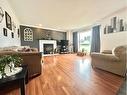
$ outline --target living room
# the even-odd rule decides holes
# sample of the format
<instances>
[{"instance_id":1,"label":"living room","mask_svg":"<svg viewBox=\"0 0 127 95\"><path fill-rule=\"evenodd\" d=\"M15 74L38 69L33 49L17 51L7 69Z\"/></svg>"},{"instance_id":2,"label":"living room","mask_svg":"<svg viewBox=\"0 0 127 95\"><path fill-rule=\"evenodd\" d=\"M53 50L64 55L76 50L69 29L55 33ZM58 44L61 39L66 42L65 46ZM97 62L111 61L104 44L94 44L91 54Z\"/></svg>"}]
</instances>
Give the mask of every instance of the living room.
<instances>
[{"instance_id":1,"label":"living room","mask_svg":"<svg viewBox=\"0 0 127 95\"><path fill-rule=\"evenodd\" d=\"M76 0L66 0L62 1L56 0L40 0L36 1L24 0L0 0L0 95L66 95L126 95L126 71L127 35L127 4L126 0Z\"/></svg>"}]
</instances>

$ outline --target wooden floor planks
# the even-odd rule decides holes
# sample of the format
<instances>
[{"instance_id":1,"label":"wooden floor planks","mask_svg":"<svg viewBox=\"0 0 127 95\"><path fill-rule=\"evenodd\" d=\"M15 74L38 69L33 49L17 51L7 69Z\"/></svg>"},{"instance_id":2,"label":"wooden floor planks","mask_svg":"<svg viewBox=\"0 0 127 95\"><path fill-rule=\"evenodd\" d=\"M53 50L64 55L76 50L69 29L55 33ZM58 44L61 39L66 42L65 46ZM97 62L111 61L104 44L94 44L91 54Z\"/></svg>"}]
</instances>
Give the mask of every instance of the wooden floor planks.
<instances>
[{"instance_id":1,"label":"wooden floor planks","mask_svg":"<svg viewBox=\"0 0 127 95\"><path fill-rule=\"evenodd\" d=\"M93 69L91 66L90 56L83 57L79 57L74 54L66 54L64 55L52 56L48 57L44 57L44 63L42 73L41 75L30 80L28 84L26 86L26 95L116 95L117 92L119 88L123 81L123 78L119 76L97 69ZM5 90L1 91L0 90L0 95L19 95L19 91L18 88L13 88L15 89L7 90L5 87Z\"/></svg>"}]
</instances>

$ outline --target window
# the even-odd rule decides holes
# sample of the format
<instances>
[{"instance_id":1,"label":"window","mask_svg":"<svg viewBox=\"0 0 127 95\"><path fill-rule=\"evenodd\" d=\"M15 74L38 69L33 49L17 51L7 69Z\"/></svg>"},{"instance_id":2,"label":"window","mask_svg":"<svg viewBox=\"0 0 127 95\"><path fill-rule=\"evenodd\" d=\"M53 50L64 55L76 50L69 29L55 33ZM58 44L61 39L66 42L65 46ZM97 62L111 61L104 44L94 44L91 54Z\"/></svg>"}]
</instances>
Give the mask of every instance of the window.
<instances>
[{"instance_id":1,"label":"window","mask_svg":"<svg viewBox=\"0 0 127 95\"><path fill-rule=\"evenodd\" d=\"M87 30L89 31L79 32L79 37L78 35L79 39L78 44L79 45L78 48L79 51L85 51L89 53L90 52L91 44L91 30Z\"/></svg>"}]
</instances>

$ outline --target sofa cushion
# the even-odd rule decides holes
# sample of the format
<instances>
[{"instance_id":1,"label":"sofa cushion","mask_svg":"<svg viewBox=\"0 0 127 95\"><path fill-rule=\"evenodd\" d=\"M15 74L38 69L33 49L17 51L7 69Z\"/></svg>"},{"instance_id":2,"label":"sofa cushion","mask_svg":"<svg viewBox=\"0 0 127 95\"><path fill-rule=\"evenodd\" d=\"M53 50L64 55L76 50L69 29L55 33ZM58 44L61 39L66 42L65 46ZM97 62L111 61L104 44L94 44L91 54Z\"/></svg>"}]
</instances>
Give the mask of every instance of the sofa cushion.
<instances>
[{"instance_id":1,"label":"sofa cushion","mask_svg":"<svg viewBox=\"0 0 127 95\"><path fill-rule=\"evenodd\" d=\"M36 48L24 48L20 49L17 49L18 52L38 52L38 49Z\"/></svg>"},{"instance_id":2,"label":"sofa cushion","mask_svg":"<svg viewBox=\"0 0 127 95\"><path fill-rule=\"evenodd\" d=\"M6 47L0 48L0 51L15 51L18 52L16 51L21 50L25 48L31 48L28 46L8 46L10 47Z\"/></svg>"},{"instance_id":3,"label":"sofa cushion","mask_svg":"<svg viewBox=\"0 0 127 95\"><path fill-rule=\"evenodd\" d=\"M31 48L28 46L12 46L8 47L0 48L0 53L3 52L38 52L38 49L36 48Z\"/></svg>"}]
</instances>

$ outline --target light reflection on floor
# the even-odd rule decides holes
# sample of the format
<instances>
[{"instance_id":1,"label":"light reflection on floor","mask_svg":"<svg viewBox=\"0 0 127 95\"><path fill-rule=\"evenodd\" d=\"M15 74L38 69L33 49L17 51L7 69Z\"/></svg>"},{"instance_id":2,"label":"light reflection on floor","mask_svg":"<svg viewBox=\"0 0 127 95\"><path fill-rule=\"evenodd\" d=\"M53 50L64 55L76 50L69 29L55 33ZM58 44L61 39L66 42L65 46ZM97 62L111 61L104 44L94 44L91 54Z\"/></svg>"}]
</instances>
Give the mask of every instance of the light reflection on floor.
<instances>
[{"instance_id":1,"label":"light reflection on floor","mask_svg":"<svg viewBox=\"0 0 127 95\"><path fill-rule=\"evenodd\" d=\"M91 59L86 57L83 57L83 58L77 61L76 60L74 67L75 65L74 70L74 72L78 74L78 75L84 79L89 80L90 80L92 72L91 61Z\"/></svg>"},{"instance_id":2,"label":"light reflection on floor","mask_svg":"<svg viewBox=\"0 0 127 95\"><path fill-rule=\"evenodd\" d=\"M90 67L90 60L88 59L82 59L84 60L80 60L79 65L79 71L82 75L83 74L86 72L88 73L89 70L88 70Z\"/></svg>"}]
</instances>

